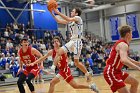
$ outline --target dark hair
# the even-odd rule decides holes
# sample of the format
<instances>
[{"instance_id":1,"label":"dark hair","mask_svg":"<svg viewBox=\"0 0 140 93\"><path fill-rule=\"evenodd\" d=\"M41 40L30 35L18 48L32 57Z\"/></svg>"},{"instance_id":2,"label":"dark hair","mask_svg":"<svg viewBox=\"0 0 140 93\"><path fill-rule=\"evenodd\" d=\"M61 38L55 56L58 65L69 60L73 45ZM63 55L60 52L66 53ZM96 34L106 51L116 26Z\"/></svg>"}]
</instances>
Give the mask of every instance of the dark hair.
<instances>
[{"instance_id":1,"label":"dark hair","mask_svg":"<svg viewBox=\"0 0 140 93\"><path fill-rule=\"evenodd\" d=\"M131 32L132 30L132 29L129 25L125 25L120 27L119 26L119 31L120 35L122 38L126 36L126 34Z\"/></svg>"},{"instance_id":2,"label":"dark hair","mask_svg":"<svg viewBox=\"0 0 140 93\"><path fill-rule=\"evenodd\" d=\"M76 14L77 12L79 17L82 13L82 10L80 8L76 7L75 9L74 7Z\"/></svg>"},{"instance_id":3,"label":"dark hair","mask_svg":"<svg viewBox=\"0 0 140 93\"><path fill-rule=\"evenodd\" d=\"M28 38L27 37L23 37L20 41L21 44L22 42L23 41L28 41Z\"/></svg>"}]
</instances>

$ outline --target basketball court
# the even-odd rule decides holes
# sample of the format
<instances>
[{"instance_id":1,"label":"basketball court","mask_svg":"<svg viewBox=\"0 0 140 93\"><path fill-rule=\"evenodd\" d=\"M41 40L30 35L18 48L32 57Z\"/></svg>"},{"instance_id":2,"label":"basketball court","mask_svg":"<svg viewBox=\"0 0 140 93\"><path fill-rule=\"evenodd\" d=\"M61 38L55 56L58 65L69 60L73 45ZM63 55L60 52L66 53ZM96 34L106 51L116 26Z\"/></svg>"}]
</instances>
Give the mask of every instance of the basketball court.
<instances>
[{"instance_id":1,"label":"basketball court","mask_svg":"<svg viewBox=\"0 0 140 93\"><path fill-rule=\"evenodd\" d=\"M74 89L70 86L64 81L63 80L58 84L57 84L55 88L55 92L53 93L95 93L92 91L84 89L80 89L78 90ZM92 83L93 82L95 82L99 88L100 92L101 93L112 93L108 85L105 81L103 77L103 75L99 75L101 76L97 76L93 77ZM36 93L47 93L49 86L49 81L45 81L44 83L36 84L35 83L35 87ZM17 85L12 85L10 86L4 86L0 87L0 93L19 93L18 90ZM133 76L139 81L140 81L140 72L138 71L130 71L127 73L129 73ZM85 84L89 84L85 81L85 78L81 77L75 77L76 82ZM30 92L27 85L25 84L26 93L30 93ZM140 93L140 87L139 85L138 92L139 93Z\"/></svg>"},{"instance_id":2,"label":"basketball court","mask_svg":"<svg viewBox=\"0 0 140 93\"><path fill-rule=\"evenodd\" d=\"M50 3L49 0L0 0L0 75L5 77L0 78L0 93L19 93L18 85L22 82L17 83L17 75L19 67L19 59L18 50L21 49L21 53L23 52L21 48L22 47L20 40L23 37L28 37L27 42L30 41L29 45L36 47L36 49L40 50L43 55L45 55L51 47L52 39L56 36L60 36L63 41L67 42L72 34L76 37L77 40L81 39L83 35L86 40L83 44L77 43L77 46L84 46L83 55L81 51L82 57L79 58L84 65L88 67L94 67L93 74L95 70L96 76L94 74L91 82L87 83L85 77L78 76L74 77L75 81L80 84L89 85L95 83L99 89L99 93L112 93L111 89L104 79L103 74L98 74L103 72L105 65L105 60L109 57L109 53L112 49L111 48L114 42L120 39L120 36L118 28L122 25L130 25L132 28L132 43L130 43L130 56L139 62L140 58L140 26L140 0L57 0L53 0ZM54 93L94 93L96 92L86 89L75 89L70 86L66 81L62 80L55 87ZM34 85L35 93L48 93L50 81L47 77L44 82L36 83ZM76 7L80 7L82 10L82 15L75 10L75 14L72 19L73 19L77 16L81 15L79 23L75 20L72 22L66 17L63 15L70 16L71 14L71 10ZM140 82L140 71L129 69L127 72L132 76L136 78ZM48 59L44 61L44 66L46 70L53 64L53 58ZM89 65L90 61L87 65L87 58L88 60L87 54L88 52L94 66ZM28 85L25 82L24 86L26 93L31 93L28 86L29 84L27 81ZM69 27L59 23L60 21L65 22L66 21L73 24ZM74 71L78 72L77 68L74 66L74 62L72 62L72 56L69 61L73 65L70 67L74 67ZM78 29L70 31L68 29L75 25L72 23L75 23ZM44 80L44 73L40 73L43 74L40 80ZM61 20L57 23L58 20L56 18L61 19L62 16L63 21ZM140 93L140 83L137 91ZM91 58L93 54L95 54L95 58ZM11 83L11 85L6 83L7 81ZM127 85L127 88L130 88L130 85ZM26 64L30 61L24 63L26 67ZM78 31L78 34L73 33ZM80 75L77 72L76 75ZM29 78L24 77L28 80ZM102 67L102 63L104 64ZM9 45L6 44L9 43ZM92 86L89 87L92 88Z\"/></svg>"}]
</instances>

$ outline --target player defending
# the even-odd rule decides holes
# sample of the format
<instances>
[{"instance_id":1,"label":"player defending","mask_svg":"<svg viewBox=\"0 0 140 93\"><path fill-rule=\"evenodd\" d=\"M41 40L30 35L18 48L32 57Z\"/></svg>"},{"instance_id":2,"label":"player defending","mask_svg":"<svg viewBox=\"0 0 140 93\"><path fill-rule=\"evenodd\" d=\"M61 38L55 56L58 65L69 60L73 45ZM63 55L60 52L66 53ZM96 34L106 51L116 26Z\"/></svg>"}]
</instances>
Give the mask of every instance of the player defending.
<instances>
[{"instance_id":1,"label":"player defending","mask_svg":"<svg viewBox=\"0 0 140 93\"><path fill-rule=\"evenodd\" d=\"M55 13L61 16L64 20L61 20L56 17L52 14L55 19L58 23L64 24L68 24L69 28L71 32L71 40L63 46L62 47L62 48L66 54L68 52L73 52L74 54L74 62L77 67L83 72L84 72L86 77L87 77L87 81L91 81L91 78L89 73L86 69L83 64L79 62L79 58L81 53L82 45L82 41L81 41L83 30L83 22L80 16L82 12L81 9L77 8L74 8L71 13L71 17L69 17L63 14L56 9L54 9ZM56 65L54 61L54 66L53 64L52 69L54 69Z\"/></svg>"},{"instance_id":2,"label":"player defending","mask_svg":"<svg viewBox=\"0 0 140 93\"><path fill-rule=\"evenodd\" d=\"M35 90L33 84L31 82L32 79L36 77L39 71L39 68L37 64L33 66L27 66L27 64L33 63L36 59L37 56L38 58L42 56L42 54L37 50L36 49L29 46L29 42L28 42L27 38L23 38L21 41L21 46L22 46L18 52L18 54L20 58L19 66L20 64L19 72L21 72L21 73L17 82L17 83L19 90L20 93L25 93L25 90L23 84L25 80L27 84L31 92L31 93L35 93ZM25 69L23 69L23 64L25 65Z\"/></svg>"},{"instance_id":3,"label":"player defending","mask_svg":"<svg viewBox=\"0 0 140 93\"><path fill-rule=\"evenodd\" d=\"M85 85L79 84L75 82L71 73L71 71L68 65L67 59L68 61L67 54L68 53L65 53L60 56L58 56L57 66L59 70L58 75L57 73L56 77L53 78L50 82L49 92L47 93L53 93L54 91L55 85L60 82L61 77L62 78L74 88L77 89L93 89L91 90L97 92L95 93L99 93L99 92L95 84L87 85ZM60 49L60 52L62 48L60 48L61 43L61 42L60 38L56 36L55 38L54 36L53 42L54 40L53 47L54 45L54 49L50 50L47 54L39 59L33 63L29 64L33 66L34 65L44 61L48 56L52 56L53 60L57 54L57 51Z\"/></svg>"},{"instance_id":4,"label":"player defending","mask_svg":"<svg viewBox=\"0 0 140 93\"><path fill-rule=\"evenodd\" d=\"M129 44L132 39L132 31L131 27L130 27L126 25L126 26L119 27L121 28L119 29L120 33L121 39L116 42L112 48L110 55L107 61L106 62L106 66L104 70L104 77L107 82L110 86L111 89L113 93L117 91L119 93L137 93L138 85L139 84L137 80L133 77L126 73L121 71L122 67L125 65L132 68L136 69L140 71L140 62L138 62L134 60L129 57L128 56ZM127 89L125 83L129 84L131 85L130 90Z\"/></svg>"}]
</instances>

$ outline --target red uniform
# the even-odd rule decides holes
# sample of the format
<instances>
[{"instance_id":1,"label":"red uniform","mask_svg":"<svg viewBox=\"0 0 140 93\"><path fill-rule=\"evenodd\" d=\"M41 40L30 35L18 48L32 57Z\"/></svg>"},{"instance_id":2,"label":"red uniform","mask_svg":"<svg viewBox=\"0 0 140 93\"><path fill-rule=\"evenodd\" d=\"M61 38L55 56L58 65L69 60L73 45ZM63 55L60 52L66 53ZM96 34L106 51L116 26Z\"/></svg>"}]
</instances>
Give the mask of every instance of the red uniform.
<instances>
[{"instance_id":1,"label":"red uniform","mask_svg":"<svg viewBox=\"0 0 140 93\"><path fill-rule=\"evenodd\" d=\"M59 61L57 68L58 66L59 72L57 76L59 76L59 75L63 77L64 81L65 79L68 84L73 78L72 73L71 75L71 71L68 65L67 56L66 54L62 54L61 56L60 63ZM56 51L54 49L53 52L52 58L54 59L56 55Z\"/></svg>"},{"instance_id":2,"label":"red uniform","mask_svg":"<svg viewBox=\"0 0 140 93\"><path fill-rule=\"evenodd\" d=\"M31 63L32 63L37 59L34 55L33 56L31 52L31 48L30 45L25 53L24 54L22 49L21 47L19 51L20 59L25 65ZM29 73L33 73L36 77L39 71L39 68L37 64L33 65L35 66L26 66L24 70L23 69L23 73L27 76Z\"/></svg>"},{"instance_id":3,"label":"red uniform","mask_svg":"<svg viewBox=\"0 0 140 93\"><path fill-rule=\"evenodd\" d=\"M124 80L128 77L128 74L124 72L121 71L121 70L124 65L122 62L121 62L119 53L116 51L116 47L119 43L123 42L127 44L128 45L126 41L122 40L118 40L114 45L112 48L111 52L109 56L109 57L106 62L106 66L104 70L104 77L108 84L109 84L112 91L115 92L119 89L125 86Z\"/></svg>"}]
</instances>

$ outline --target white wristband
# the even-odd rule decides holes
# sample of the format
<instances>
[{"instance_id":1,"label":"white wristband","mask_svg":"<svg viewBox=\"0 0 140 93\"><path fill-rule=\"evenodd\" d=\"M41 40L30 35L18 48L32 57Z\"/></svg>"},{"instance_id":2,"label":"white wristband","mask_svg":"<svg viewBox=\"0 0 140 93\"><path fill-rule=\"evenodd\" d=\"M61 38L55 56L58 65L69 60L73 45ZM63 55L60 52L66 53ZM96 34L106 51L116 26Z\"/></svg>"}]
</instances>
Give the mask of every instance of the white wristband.
<instances>
[{"instance_id":1,"label":"white wristband","mask_svg":"<svg viewBox=\"0 0 140 93\"><path fill-rule=\"evenodd\" d=\"M53 70L55 70L56 66L54 65L52 65L51 68Z\"/></svg>"}]
</instances>

